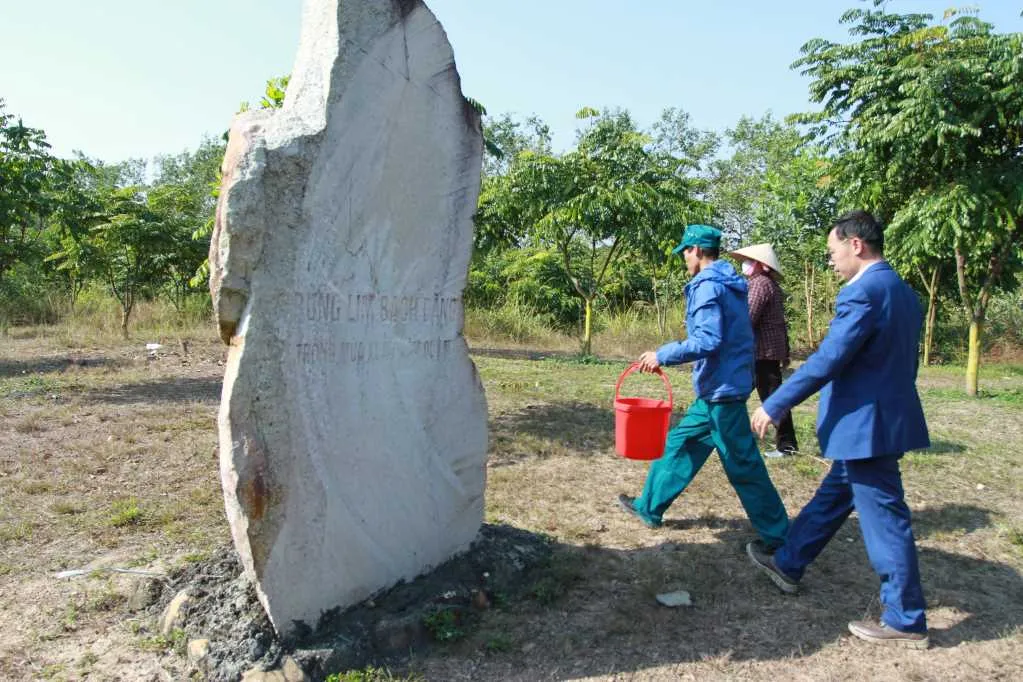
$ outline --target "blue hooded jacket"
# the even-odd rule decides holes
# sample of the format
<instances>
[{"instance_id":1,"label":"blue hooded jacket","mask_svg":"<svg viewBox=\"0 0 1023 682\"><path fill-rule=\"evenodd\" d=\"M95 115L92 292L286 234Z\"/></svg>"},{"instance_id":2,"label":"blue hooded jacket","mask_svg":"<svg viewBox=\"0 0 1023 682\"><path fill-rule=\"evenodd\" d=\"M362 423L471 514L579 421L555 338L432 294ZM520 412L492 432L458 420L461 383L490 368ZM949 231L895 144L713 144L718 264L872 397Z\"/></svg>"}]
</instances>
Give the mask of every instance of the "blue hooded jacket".
<instances>
[{"instance_id":1,"label":"blue hooded jacket","mask_svg":"<svg viewBox=\"0 0 1023 682\"><path fill-rule=\"evenodd\" d=\"M694 390L698 398L708 401L746 400L753 389L754 349L754 338L747 305L747 284L730 263L718 259L708 267L700 271L685 288L687 307L686 318L687 340L666 343L657 350L657 360L662 365L675 365L695 361L692 376Z\"/></svg>"}]
</instances>

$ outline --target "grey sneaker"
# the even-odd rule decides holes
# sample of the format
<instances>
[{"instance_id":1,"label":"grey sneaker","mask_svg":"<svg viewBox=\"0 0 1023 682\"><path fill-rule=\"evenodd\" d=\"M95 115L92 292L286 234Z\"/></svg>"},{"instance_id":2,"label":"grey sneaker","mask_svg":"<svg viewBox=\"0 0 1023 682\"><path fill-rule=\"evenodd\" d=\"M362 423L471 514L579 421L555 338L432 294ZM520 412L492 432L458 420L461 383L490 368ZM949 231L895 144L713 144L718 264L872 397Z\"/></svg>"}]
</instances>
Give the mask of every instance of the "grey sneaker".
<instances>
[{"instance_id":1,"label":"grey sneaker","mask_svg":"<svg viewBox=\"0 0 1023 682\"><path fill-rule=\"evenodd\" d=\"M776 449L763 452L763 456L766 458L780 458L785 457L787 453L781 451Z\"/></svg>"},{"instance_id":2,"label":"grey sneaker","mask_svg":"<svg viewBox=\"0 0 1023 682\"><path fill-rule=\"evenodd\" d=\"M798 582L781 572L775 565L773 555L758 540L746 544L746 551L752 562L772 580L781 591L787 594L795 594L798 590Z\"/></svg>"},{"instance_id":3,"label":"grey sneaker","mask_svg":"<svg viewBox=\"0 0 1023 682\"><path fill-rule=\"evenodd\" d=\"M926 649L930 646L927 632L920 633L906 632L897 630L882 622L862 621L853 621L848 624L848 628L851 634L863 640L873 643L915 649Z\"/></svg>"},{"instance_id":4,"label":"grey sneaker","mask_svg":"<svg viewBox=\"0 0 1023 682\"><path fill-rule=\"evenodd\" d=\"M622 510L638 519L649 528L654 529L661 527L661 523L649 519L635 509L634 502L636 497L620 494L617 499L618 505Z\"/></svg>"}]
</instances>

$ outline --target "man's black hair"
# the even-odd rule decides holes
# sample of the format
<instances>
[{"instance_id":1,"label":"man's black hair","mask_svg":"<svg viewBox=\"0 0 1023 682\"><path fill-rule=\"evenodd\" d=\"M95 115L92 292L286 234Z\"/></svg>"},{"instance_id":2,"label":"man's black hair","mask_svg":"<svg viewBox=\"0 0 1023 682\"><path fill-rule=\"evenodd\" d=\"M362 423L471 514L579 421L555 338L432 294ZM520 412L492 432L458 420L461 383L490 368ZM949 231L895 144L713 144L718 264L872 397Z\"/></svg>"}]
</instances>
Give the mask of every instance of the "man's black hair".
<instances>
[{"instance_id":1,"label":"man's black hair","mask_svg":"<svg viewBox=\"0 0 1023 682\"><path fill-rule=\"evenodd\" d=\"M883 253L884 239L884 228L878 220L869 212L862 210L854 210L843 215L837 219L832 228L839 239L844 241L853 237L858 238L870 247L872 251L879 255Z\"/></svg>"},{"instance_id":2,"label":"man's black hair","mask_svg":"<svg viewBox=\"0 0 1023 682\"><path fill-rule=\"evenodd\" d=\"M701 246L695 248L699 248L703 256L715 260L720 258L720 248L705 247Z\"/></svg>"}]
</instances>

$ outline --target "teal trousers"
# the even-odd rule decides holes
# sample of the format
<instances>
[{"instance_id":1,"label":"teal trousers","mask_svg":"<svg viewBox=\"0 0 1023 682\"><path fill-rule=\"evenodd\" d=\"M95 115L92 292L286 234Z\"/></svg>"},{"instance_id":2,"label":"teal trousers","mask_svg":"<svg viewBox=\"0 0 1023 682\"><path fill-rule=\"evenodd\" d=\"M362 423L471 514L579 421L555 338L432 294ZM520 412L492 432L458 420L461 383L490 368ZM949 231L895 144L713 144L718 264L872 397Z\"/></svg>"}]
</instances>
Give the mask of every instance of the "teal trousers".
<instances>
[{"instance_id":1,"label":"teal trousers","mask_svg":"<svg viewBox=\"0 0 1023 682\"><path fill-rule=\"evenodd\" d=\"M713 449L717 449L727 478L736 492L753 526L767 546L776 547L783 544L789 527L787 514L779 495L770 479L752 432L745 401L710 402L698 398L690 407L679 424L669 431L663 456L651 463L642 495L633 502L637 512L652 523L659 524L665 511L688 486L704 464Z\"/></svg>"}]
</instances>

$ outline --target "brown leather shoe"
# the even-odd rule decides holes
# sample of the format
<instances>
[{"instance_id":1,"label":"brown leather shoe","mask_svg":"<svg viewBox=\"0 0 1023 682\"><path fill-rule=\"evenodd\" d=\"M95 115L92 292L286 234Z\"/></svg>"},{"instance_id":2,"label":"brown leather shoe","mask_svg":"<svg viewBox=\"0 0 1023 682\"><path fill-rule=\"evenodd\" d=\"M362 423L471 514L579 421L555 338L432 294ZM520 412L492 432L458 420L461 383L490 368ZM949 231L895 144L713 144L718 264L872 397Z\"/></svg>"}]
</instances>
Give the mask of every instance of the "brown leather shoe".
<instances>
[{"instance_id":1,"label":"brown leather shoe","mask_svg":"<svg viewBox=\"0 0 1023 682\"><path fill-rule=\"evenodd\" d=\"M853 621L848 624L849 631L855 636L866 641L878 644L897 646L915 649L928 649L929 641L927 632L920 633L906 632L897 630L882 622L878 623L870 621Z\"/></svg>"}]
</instances>

